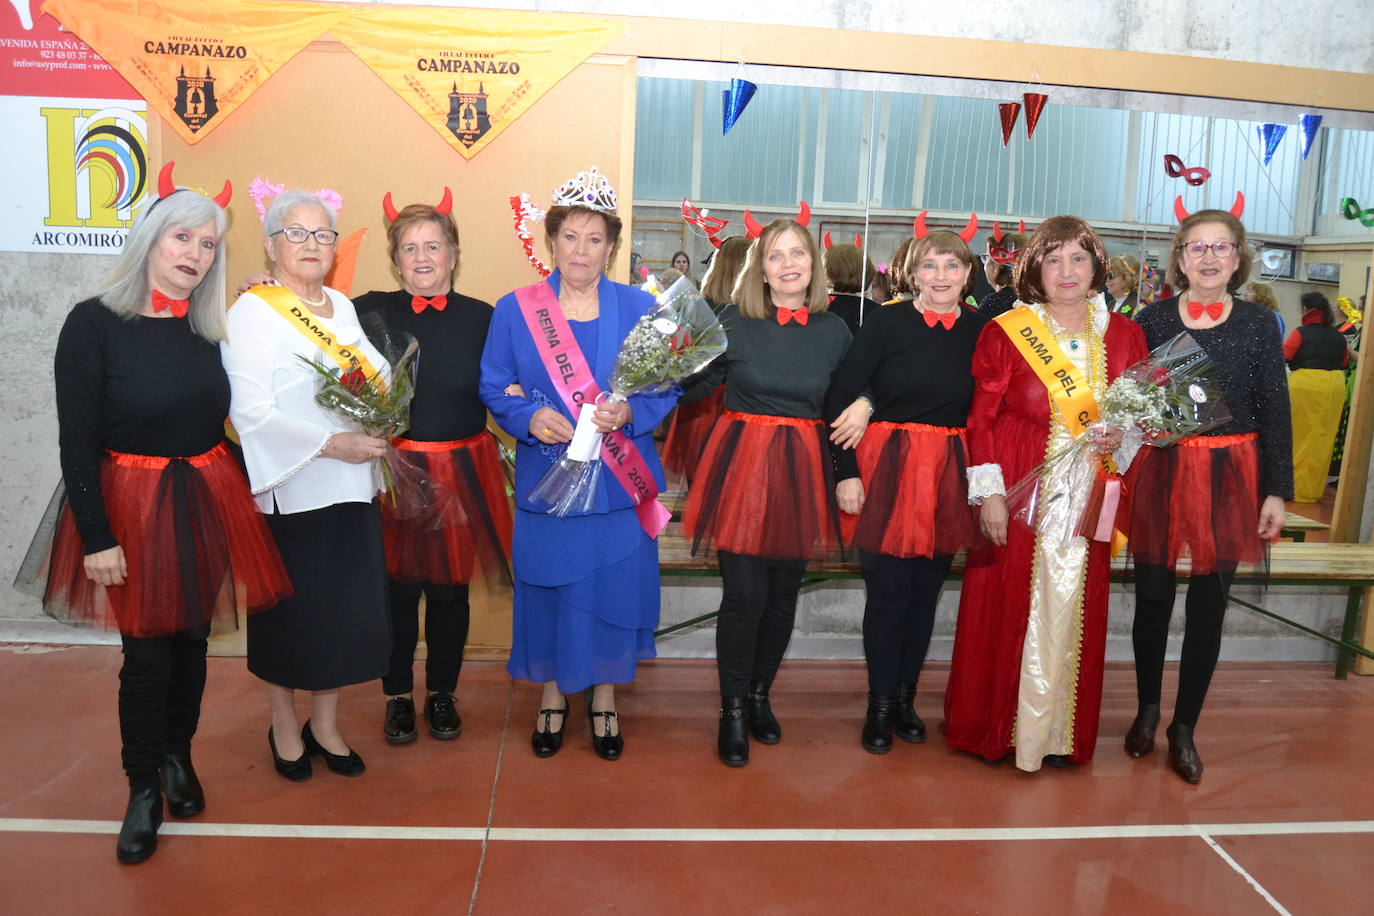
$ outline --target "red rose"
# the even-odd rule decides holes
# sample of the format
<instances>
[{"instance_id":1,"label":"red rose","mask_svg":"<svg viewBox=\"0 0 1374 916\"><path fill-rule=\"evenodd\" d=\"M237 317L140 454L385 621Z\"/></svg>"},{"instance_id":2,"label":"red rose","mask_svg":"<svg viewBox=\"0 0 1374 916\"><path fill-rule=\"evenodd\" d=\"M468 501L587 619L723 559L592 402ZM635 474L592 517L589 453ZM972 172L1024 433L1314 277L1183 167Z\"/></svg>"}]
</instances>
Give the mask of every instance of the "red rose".
<instances>
[{"instance_id":1,"label":"red rose","mask_svg":"<svg viewBox=\"0 0 1374 916\"><path fill-rule=\"evenodd\" d=\"M364 372L360 369L353 369L341 375L339 381L350 393L357 395L367 386L367 378Z\"/></svg>"}]
</instances>

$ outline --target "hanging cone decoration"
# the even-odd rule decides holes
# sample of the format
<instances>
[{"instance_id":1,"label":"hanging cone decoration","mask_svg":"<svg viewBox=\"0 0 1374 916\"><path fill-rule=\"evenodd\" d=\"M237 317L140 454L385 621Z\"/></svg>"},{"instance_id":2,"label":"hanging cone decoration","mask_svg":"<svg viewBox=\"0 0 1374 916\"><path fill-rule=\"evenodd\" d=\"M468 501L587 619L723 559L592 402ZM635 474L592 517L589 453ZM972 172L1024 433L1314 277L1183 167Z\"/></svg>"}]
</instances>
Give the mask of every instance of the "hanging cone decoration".
<instances>
[{"instance_id":1,"label":"hanging cone decoration","mask_svg":"<svg viewBox=\"0 0 1374 916\"><path fill-rule=\"evenodd\" d=\"M998 107L1001 125L1003 148L1007 147L1021 109L1021 104L1013 102L999 103Z\"/></svg>"},{"instance_id":2,"label":"hanging cone decoration","mask_svg":"<svg viewBox=\"0 0 1374 916\"><path fill-rule=\"evenodd\" d=\"M733 78L729 89L723 90L723 125L722 134L726 136L736 123L755 94L758 88L755 83L739 78Z\"/></svg>"},{"instance_id":3,"label":"hanging cone decoration","mask_svg":"<svg viewBox=\"0 0 1374 916\"><path fill-rule=\"evenodd\" d=\"M1318 130L1322 121L1322 116L1310 114L1301 114L1298 119L1303 135L1302 159L1306 160L1316 136Z\"/></svg>"},{"instance_id":4,"label":"hanging cone decoration","mask_svg":"<svg viewBox=\"0 0 1374 916\"><path fill-rule=\"evenodd\" d=\"M1026 112L1026 118L1025 123L1027 140L1031 139L1048 97L1045 93L1027 93L1023 95Z\"/></svg>"},{"instance_id":5,"label":"hanging cone decoration","mask_svg":"<svg viewBox=\"0 0 1374 916\"><path fill-rule=\"evenodd\" d=\"M1268 166L1281 140L1286 132L1287 126L1273 123L1266 123L1257 128L1261 143L1264 149L1263 160L1264 165Z\"/></svg>"}]
</instances>

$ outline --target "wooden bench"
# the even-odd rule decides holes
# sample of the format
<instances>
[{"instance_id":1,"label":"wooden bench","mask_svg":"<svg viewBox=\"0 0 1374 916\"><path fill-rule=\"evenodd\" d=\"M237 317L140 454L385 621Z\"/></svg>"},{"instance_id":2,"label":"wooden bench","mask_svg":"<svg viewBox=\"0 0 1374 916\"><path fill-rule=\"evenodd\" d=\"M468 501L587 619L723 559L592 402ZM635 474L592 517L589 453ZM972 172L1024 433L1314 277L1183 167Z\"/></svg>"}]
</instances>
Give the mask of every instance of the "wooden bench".
<instances>
[{"instance_id":1,"label":"wooden bench","mask_svg":"<svg viewBox=\"0 0 1374 916\"><path fill-rule=\"evenodd\" d=\"M1308 533L1329 531L1331 525L1289 511L1286 515L1281 535L1299 543L1305 542Z\"/></svg>"}]
</instances>

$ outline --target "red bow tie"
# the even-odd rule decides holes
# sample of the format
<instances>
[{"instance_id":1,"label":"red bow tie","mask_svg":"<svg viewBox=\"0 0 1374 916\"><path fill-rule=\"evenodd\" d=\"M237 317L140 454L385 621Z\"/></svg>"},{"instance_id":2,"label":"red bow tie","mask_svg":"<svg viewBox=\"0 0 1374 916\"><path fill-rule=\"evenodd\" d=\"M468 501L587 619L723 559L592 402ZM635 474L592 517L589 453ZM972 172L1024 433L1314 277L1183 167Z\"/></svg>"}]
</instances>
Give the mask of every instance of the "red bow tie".
<instances>
[{"instance_id":1,"label":"red bow tie","mask_svg":"<svg viewBox=\"0 0 1374 916\"><path fill-rule=\"evenodd\" d=\"M938 324L942 325L946 330L952 329L958 317L958 312L957 307L947 312L941 313L933 312L929 310L923 310L923 316L927 326L933 328Z\"/></svg>"},{"instance_id":2,"label":"red bow tie","mask_svg":"<svg viewBox=\"0 0 1374 916\"><path fill-rule=\"evenodd\" d=\"M776 314L776 319L779 325L785 325L794 320L801 326L806 326L809 320L809 315L806 305L795 309L791 309L784 307L777 307Z\"/></svg>"},{"instance_id":3,"label":"red bow tie","mask_svg":"<svg viewBox=\"0 0 1374 916\"><path fill-rule=\"evenodd\" d=\"M1211 320L1215 321L1221 318L1224 307L1224 301L1219 301L1206 304L1190 301L1187 307L1189 317L1194 320L1198 320L1205 314Z\"/></svg>"},{"instance_id":4,"label":"red bow tie","mask_svg":"<svg viewBox=\"0 0 1374 916\"><path fill-rule=\"evenodd\" d=\"M184 318L189 310L189 299L173 299L166 296L158 290L152 289L152 306L155 314L171 308L173 318Z\"/></svg>"},{"instance_id":5,"label":"red bow tie","mask_svg":"<svg viewBox=\"0 0 1374 916\"><path fill-rule=\"evenodd\" d=\"M412 297L411 304L413 311L417 314L422 313L427 306L441 312L445 309L447 302L447 295L440 295L429 298L416 295Z\"/></svg>"}]
</instances>

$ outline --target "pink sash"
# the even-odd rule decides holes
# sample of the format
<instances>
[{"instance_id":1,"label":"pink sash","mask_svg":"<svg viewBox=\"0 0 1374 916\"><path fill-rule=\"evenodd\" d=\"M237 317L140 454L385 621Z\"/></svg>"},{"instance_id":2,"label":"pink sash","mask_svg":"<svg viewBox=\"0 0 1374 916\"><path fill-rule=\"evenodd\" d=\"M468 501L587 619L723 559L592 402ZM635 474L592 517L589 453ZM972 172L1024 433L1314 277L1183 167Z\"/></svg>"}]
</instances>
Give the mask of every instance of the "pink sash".
<instances>
[{"instance_id":1,"label":"pink sash","mask_svg":"<svg viewBox=\"0 0 1374 916\"><path fill-rule=\"evenodd\" d=\"M520 310L549 377L576 422L582 403L595 403L602 393L562 311L555 294L547 283L541 282L514 291ZM642 527L651 538L656 538L670 520L670 512L657 500L658 490L653 475L631 439L618 430L602 435L601 458L635 503L635 511Z\"/></svg>"}]
</instances>

